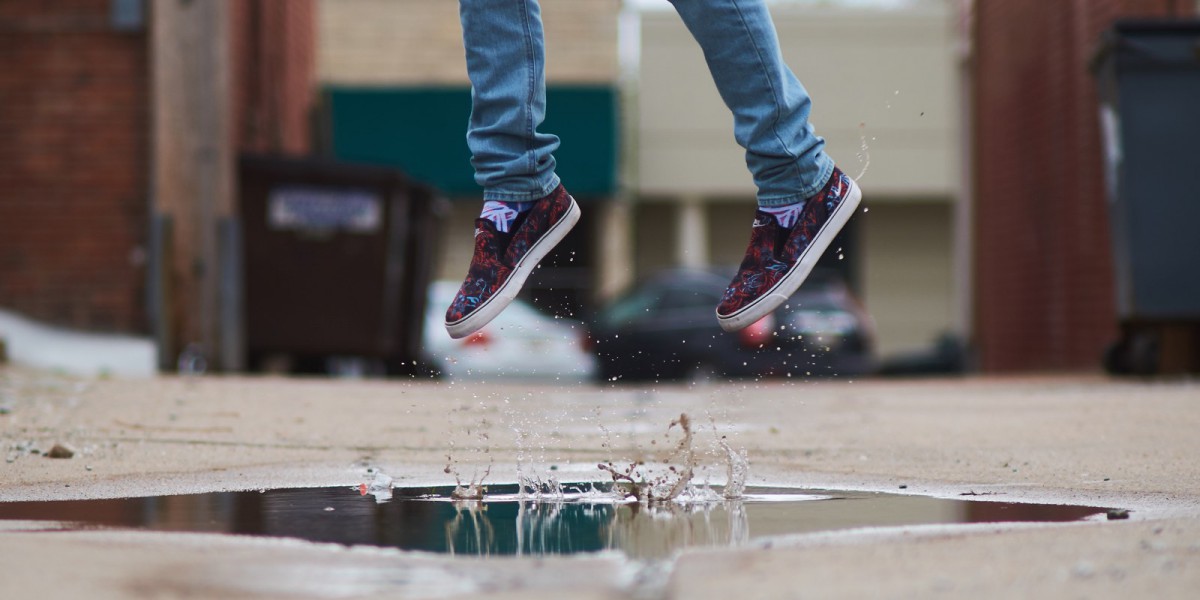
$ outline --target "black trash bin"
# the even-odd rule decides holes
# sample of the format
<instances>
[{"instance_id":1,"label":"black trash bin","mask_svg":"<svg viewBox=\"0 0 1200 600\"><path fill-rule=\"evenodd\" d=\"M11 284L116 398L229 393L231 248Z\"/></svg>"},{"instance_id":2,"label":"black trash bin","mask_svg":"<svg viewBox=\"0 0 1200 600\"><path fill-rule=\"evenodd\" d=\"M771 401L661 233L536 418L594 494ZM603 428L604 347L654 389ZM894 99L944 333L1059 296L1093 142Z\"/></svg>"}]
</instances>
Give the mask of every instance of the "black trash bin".
<instances>
[{"instance_id":1,"label":"black trash bin","mask_svg":"<svg viewBox=\"0 0 1200 600\"><path fill-rule=\"evenodd\" d=\"M440 199L427 187L392 169L312 159L248 156L240 158L240 209L243 228L245 335L249 367L257 370L276 358L292 372L328 372L329 365L357 361L390 374L413 374L425 372L420 353L427 289L433 266Z\"/></svg>"},{"instance_id":2,"label":"black trash bin","mask_svg":"<svg viewBox=\"0 0 1200 600\"><path fill-rule=\"evenodd\" d=\"M1124 335L1106 357L1106 365L1112 372L1152 374L1167 371L1196 371L1200 364L1200 227L1200 21L1138 21L1119 21L1105 35L1094 67L1099 87L1114 258L1118 313Z\"/></svg>"}]
</instances>

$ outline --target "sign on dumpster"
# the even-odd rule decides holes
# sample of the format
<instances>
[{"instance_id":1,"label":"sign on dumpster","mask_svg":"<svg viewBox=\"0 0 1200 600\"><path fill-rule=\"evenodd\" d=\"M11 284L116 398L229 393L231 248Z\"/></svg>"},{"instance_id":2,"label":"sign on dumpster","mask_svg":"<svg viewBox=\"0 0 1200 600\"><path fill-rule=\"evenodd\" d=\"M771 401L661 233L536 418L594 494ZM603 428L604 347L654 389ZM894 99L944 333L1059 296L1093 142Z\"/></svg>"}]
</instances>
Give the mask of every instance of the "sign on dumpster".
<instances>
[{"instance_id":1,"label":"sign on dumpster","mask_svg":"<svg viewBox=\"0 0 1200 600\"><path fill-rule=\"evenodd\" d=\"M292 230L306 233L325 234L341 231L360 234L374 233L380 229L382 217L382 200L375 194L367 190L325 188L310 186L287 186L271 189L268 204L268 225L275 230Z\"/></svg>"}]
</instances>

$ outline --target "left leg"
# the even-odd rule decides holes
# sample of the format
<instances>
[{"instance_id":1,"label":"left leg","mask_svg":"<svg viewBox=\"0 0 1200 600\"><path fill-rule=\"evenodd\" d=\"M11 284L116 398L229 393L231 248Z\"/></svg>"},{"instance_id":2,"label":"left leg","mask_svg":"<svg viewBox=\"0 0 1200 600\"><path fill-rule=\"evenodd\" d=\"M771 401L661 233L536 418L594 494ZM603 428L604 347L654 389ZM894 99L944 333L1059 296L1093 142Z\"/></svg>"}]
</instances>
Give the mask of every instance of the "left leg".
<instances>
[{"instance_id":1,"label":"left leg","mask_svg":"<svg viewBox=\"0 0 1200 600\"><path fill-rule=\"evenodd\" d=\"M763 0L671 0L678 13L702 49L711 74L723 101L733 114L735 140L746 150L746 163L754 178L760 206L779 206L801 202L817 193L829 179L834 167L832 159L824 153L824 140L815 134L809 119L812 102L806 90L783 60L773 22Z\"/></svg>"}]
</instances>

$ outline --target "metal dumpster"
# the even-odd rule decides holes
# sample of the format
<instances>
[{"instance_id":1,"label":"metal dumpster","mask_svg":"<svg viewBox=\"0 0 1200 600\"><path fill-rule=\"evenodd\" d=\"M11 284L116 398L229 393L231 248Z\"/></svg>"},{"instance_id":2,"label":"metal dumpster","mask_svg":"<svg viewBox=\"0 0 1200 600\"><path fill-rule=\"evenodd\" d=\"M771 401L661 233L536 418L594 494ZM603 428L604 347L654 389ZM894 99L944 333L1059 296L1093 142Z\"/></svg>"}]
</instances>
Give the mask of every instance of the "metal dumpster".
<instances>
[{"instance_id":1,"label":"metal dumpster","mask_svg":"<svg viewBox=\"0 0 1200 600\"><path fill-rule=\"evenodd\" d=\"M244 292L246 355L250 369L261 369L270 362L283 363L285 370L296 372L326 372L331 361L352 359L371 361L372 369L392 374L414 374L422 371L420 351L427 291L433 264L440 199L429 189L393 169L308 159L248 156L240 158L240 208L243 227Z\"/></svg>"},{"instance_id":2,"label":"metal dumpster","mask_svg":"<svg viewBox=\"0 0 1200 600\"><path fill-rule=\"evenodd\" d=\"M1196 234L1200 218L1200 21L1138 21L1118 21L1104 37L1094 67L1099 87L1114 258L1118 313L1123 331L1122 339L1110 350L1105 365L1115 373L1150 373L1200 371L1200 235Z\"/></svg>"}]
</instances>

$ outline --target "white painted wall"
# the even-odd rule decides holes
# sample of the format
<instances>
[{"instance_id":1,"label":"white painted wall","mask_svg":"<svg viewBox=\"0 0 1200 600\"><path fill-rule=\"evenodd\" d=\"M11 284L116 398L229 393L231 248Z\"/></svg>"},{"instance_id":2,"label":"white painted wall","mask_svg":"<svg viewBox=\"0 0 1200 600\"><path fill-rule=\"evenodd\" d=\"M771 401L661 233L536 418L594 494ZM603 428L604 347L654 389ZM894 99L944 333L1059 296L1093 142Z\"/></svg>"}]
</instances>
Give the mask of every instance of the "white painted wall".
<instances>
[{"instance_id":1,"label":"white painted wall","mask_svg":"<svg viewBox=\"0 0 1200 600\"><path fill-rule=\"evenodd\" d=\"M157 373L157 351L153 339L132 336L99 334L79 332L47 325L0 308L0 340L4 343L8 357L14 364L84 376L151 377Z\"/></svg>"}]
</instances>

